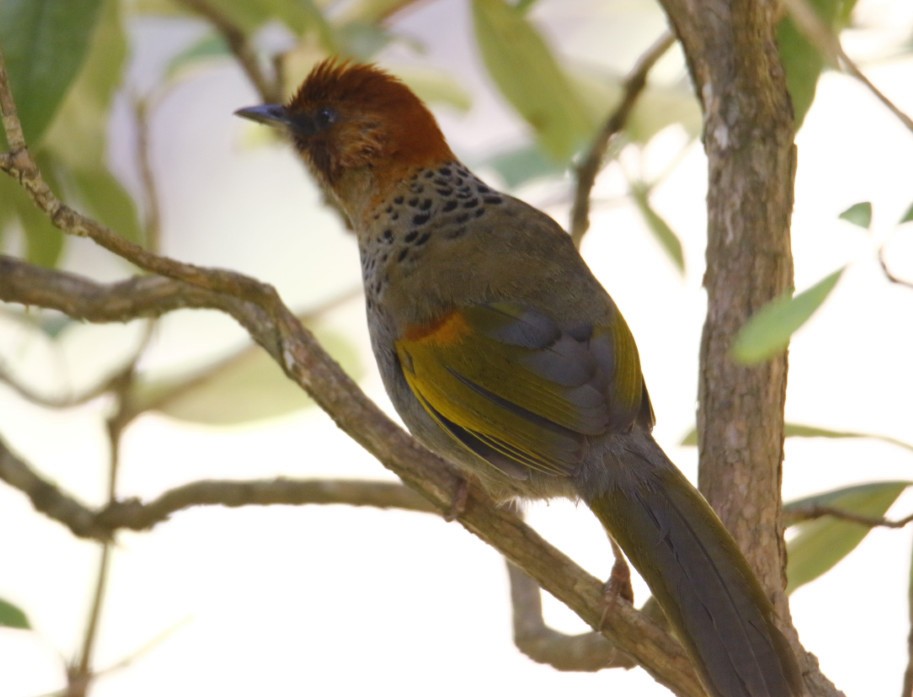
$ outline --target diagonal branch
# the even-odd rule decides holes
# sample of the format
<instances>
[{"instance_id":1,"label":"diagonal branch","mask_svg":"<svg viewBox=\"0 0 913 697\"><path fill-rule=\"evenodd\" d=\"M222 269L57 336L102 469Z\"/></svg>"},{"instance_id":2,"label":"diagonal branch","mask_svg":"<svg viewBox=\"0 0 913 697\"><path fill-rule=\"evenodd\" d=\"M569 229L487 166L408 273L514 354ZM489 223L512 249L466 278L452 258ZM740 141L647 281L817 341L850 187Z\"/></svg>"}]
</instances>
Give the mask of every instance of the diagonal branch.
<instances>
[{"instance_id":1,"label":"diagonal branch","mask_svg":"<svg viewBox=\"0 0 913 697\"><path fill-rule=\"evenodd\" d=\"M908 129L913 131L913 119L898 107L883 93L877 88L845 52L839 39L834 33L821 19L807 0L784 0L784 5L800 30L828 62L859 81Z\"/></svg>"},{"instance_id":2,"label":"diagonal branch","mask_svg":"<svg viewBox=\"0 0 913 697\"><path fill-rule=\"evenodd\" d=\"M811 505L791 511L788 517L788 524L794 524L800 522L813 520L823 517L829 517L871 528L880 527L895 529L901 529L913 522L913 513L897 520L893 520L883 517L877 517L862 515L836 507L823 505Z\"/></svg>"},{"instance_id":3,"label":"diagonal branch","mask_svg":"<svg viewBox=\"0 0 913 697\"><path fill-rule=\"evenodd\" d=\"M281 85L277 79L270 79L264 72L253 48L243 30L239 27L216 5L207 0L177 0L178 2L207 20L222 37L264 102L274 103L282 100Z\"/></svg>"},{"instance_id":4,"label":"diagonal branch","mask_svg":"<svg viewBox=\"0 0 913 697\"><path fill-rule=\"evenodd\" d=\"M623 130L638 99L645 87L648 74L655 64L675 42L675 36L667 30L655 41L639 59L624 81L621 101L613 110L596 136L580 162L575 166L576 190L571 215L570 233L575 245L579 247L581 241L589 226L590 197L607 149L614 136Z\"/></svg>"},{"instance_id":5,"label":"diagonal branch","mask_svg":"<svg viewBox=\"0 0 913 697\"><path fill-rule=\"evenodd\" d=\"M597 627L662 683L684 696L698 697L704 693L682 648L668 633L624 602L614 603L610 613L605 613L602 583L548 543L510 511L498 506L476 486L469 486L448 463L420 446L368 399L307 331L270 286L231 271L203 268L152 254L60 202L47 187L21 136L3 61L0 55L0 105L11 151L0 156L0 168L18 179L39 208L66 234L86 237L143 269L171 278L172 282L152 279L152 288L164 293L174 306L190 307L183 290L201 306L222 310L237 320L281 367L288 377L305 390L345 432L439 511L452 511L457 496L464 502L456 518L466 529L501 552L590 625ZM23 473L23 463L6 450L1 457L14 473ZM122 309L122 319L136 317L131 308ZM92 532L97 521L90 519L87 531ZM148 305L143 309L151 316L156 310ZM48 483L37 478L38 491ZM141 285L145 279L131 281Z\"/></svg>"}]
</instances>

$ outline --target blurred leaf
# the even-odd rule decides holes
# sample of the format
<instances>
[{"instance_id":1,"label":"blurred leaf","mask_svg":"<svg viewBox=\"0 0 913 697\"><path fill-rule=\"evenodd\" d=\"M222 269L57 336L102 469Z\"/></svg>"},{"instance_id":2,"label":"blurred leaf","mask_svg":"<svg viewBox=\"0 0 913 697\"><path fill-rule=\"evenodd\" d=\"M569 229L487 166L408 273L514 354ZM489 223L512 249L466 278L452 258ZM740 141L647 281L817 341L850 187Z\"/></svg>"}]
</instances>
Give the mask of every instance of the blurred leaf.
<instances>
[{"instance_id":1,"label":"blurred leaf","mask_svg":"<svg viewBox=\"0 0 913 697\"><path fill-rule=\"evenodd\" d=\"M132 0L129 7L131 13L168 17L194 14L185 6L172 0Z\"/></svg>"},{"instance_id":2,"label":"blurred leaf","mask_svg":"<svg viewBox=\"0 0 913 697\"><path fill-rule=\"evenodd\" d=\"M72 172L72 195L84 204L92 215L127 239L141 245L145 239L139 220L136 205L132 197L107 168L99 168L92 170L76 170Z\"/></svg>"},{"instance_id":3,"label":"blurred leaf","mask_svg":"<svg viewBox=\"0 0 913 697\"><path fill-rule=\"evenodd\" d=\"M475 31L481 54L488 71L503 95L532 127L543 149L553 158L564 164L593 135L596 123L538 32L517 8L499 0L472 0Z\"/></svg>"},{"instance_id":4,"label":"blurred leaf","mask_svg":"<svg viewBox=\"0 0 913 697\"><path fill-rule=\"evenodd\" d=\"M852 551L870 531L871 527L827 516L799 523L793 527L798 534L787 543L788 558L787 575L788 580L787 591L789 593L824 574ZM788 514L815 506L825 506L861 516L881 518L902 492L913 483L906 481L869 483L836 490L790 502L784 506L784 512Z\"/></svg>"},{"instance_id":5,"label":"blurred leaf","mask_svg":"<svg viewBox=\"0 0 913 697\"><path fill-rule=\"evenodd\" d=\"M391 34L382 26L361 21L350 21L337 28L335 34L338 46L348 55L362 61L367 61L388 45L392 40Z\"/></svg>"},{"instance_id":6,"label":"blurred leaf","mask_svg":"<svg viewBox=\"0 0 913 697\"><path fill-rule=\"evenodd\" d=\"M632 183L631 190L632 199L651 231L680 273L685 274L685 265L682 246L680 240L670 226L655 210L649 200L648 190L645 186Z\"/></svg>"},{"instance_id":7,"label":"blurred leaf","mask_svg":"<svg viewBox=\"0 0 913 697\"><path fill-rule=\"evenodd\" d=\"M134 398L136 408L141 411L154 410L180 420L209 425L227 426L276 417L313 406L313 401L300 387L287 378L268 355L257 347L247 349L188 375L163 379L140 379ZM321 343L343 366L348 374L353 375L359 373L357 353L344 338L326 332L317 332Z\"/></svg>"},{"instance_id":8,"label":"blurred leaf","mask_svg":"<svg viewBox=\"0 0 913 697\"><path fill-rule=\"evenodd\" d=\"M689 82L683 80L671 85L649 82L640 94L626 122L624 134L628 141L645 144L657 133L672 124L678 124L692 137L699 135L702 127L702 117L699 105ZM589 116L595 123L602 124L622 100L625 75L607 71L576 67L569 74L569 78L585 106Z\"/></svg>"},{"instance_id":9,"label":"blurred leaf","mask_svg":"<svg viewBox=\"0 0 913 697\"><path fill-rule=\"evenodd\" d=\"M913 202L911 204L901 218L898 224L902 224L907 223L913 221Z\"/></svg>"},{"instance_id":10,"label":"blurred leaf","mask_svg":"<svg viewBox=\"0 0 913 697\"><path fill-rule=\"evenodd\" d=\"M913 451L913 444L908 443L888 436L876 434L848 431L839 431L812 426L787 422L785 426L785 437L817 437L841 439L873 439ZM697 429L692 428L680 441L680 445L687 446L697 446Z\"/></svg>"},{"instance_id":11,"label":"blurred leaf","mask_svg":"<svg viewBox=\"0 0 913 697\"><path fill-rule=\"evenodd\" d=\"M814 99L818 80L825 65L825 59L818 50L806 37L796 25L792 18L787 14L779 24L777 36L777 43L786 75L788 89L792 100L795 117L796 131L801 126ZM855 0L808 0L809 7L818 15L824 26L837 33L847 25Z\"/></svg>"},{"instance_id":12,"label":"blurred leaf","mask_svg":"<svg viewBox=\"0 0 913 697\"><path fill-rule=\"evenodd\" d=\"M93 35L103 0L4 0L0 4L0 46L3 50L12 90L27 141L33 151L37 148L47 129L54 119L66 93L84 61ZM7 148L3 137L2 146Z\"/></svg>"},{"instance_id":13,"label":"blurred leaf","mask_svg":"<svg viewBox=\"0 0 913 697\"><path fill-rule=\"evenodd\" d=\"M807 321L822 304L836 285L845 267L834 272L806 290L794 296L782 296L771 301L757 312L741 329L735 339L731 350L733 356L737 361L747 364L756 363L767 359L786 348L792 335Z\"/></svg>"},{"instance_id":14,"label":"blurred leaf","mask_svg":"<svg viewBox=\"0 0 913 697\"><path fill-rule=\"evenodd\" d=\"M264 23L269 20L272 9L268 2L239 2L235 0L210 0L211 6L227 21L246 33L250 33L257 29ZM192 11L191 16L200 17Z\"/></svg>"},{"instance_id":15,"label":"blurred leaf","mask_svg":"<svg viewBox=\"0 0 913 697\"><path fill-rule=\"evenodd\" d=\"M115 94L121 83L127 52L127 42L120 15L121 4L117 2L107 2L99 21L96 33L84 66L60 110L60 117L48 132L42 151L43 171L54 172L60 185L53 190L69 203L83 208L91 215L132 241L142 243L142 229L134 200L108 168L107 160L109 115Z\"/></svg>"},{"instance_id":16,"label":"blurred leaf","mask_svg":"<svg viewBox=\"0 0 913 697\"><path fill-rule=\"evenodd\" d=\"M79 321L68 316L60 312L47 310L39 313L36 324L50 339L55 339L61 335Z\"/></svg>"},{"instance_id":17,"label":"blurred leaf","mask_svg":"<svg viewBox=\"0 0 913 697\"><path fill-rule=\"evenodd\" d=\"M111 102L120 84L127 52L127 43L122 27L118 2L106 2L99 23L83 68L61 108L61 116L47 134L45 145L48 150L53 152L57 161L68 168L95 167L104 163L107 140L107 129Z\"/></svg>"},{"instance_id":18,"label":"blurred leaf","mask_svg":"<svg viewBox=\"0 0 913 697\"><path fill-rule=\"evenodd\" d=\"M327 22L320 10L312 0L259 0L255 2L240 2L236 0L208 0L214 9L224 20L233 25L246 34L250 35L267 23L280 21L299 37L310 29L315 29L326 49L331 52L335 47L335 40L331 26ZM170 13L169 8L158 0L140 0L138 11L150 14L163 14ZM195 13L186 13L197 17Z\"/></svg>"},{"instance_id":19,"label":"blurred leaf","mask_svg":"<svg viewBox=\"0 0 913 697\"><path fill-rule=\"evenodd\" d=\"M339 53L339 44L333 28L327 20L318 6L313 0L260 0L261 4L266 6L270 9L269 20L281 19L296 33L300 36L310 29L314 30L327 52L334 53ZM232 0L232 5L243 4L236 1Z\"/></svg>"},{"instance_id":20,"label":"blurred leaf","mask_svg":"<svg viewBox=\"0 0 913 697\"><path fill-rule=\"evenodd\" d=\"M415 0L358 0L347 3L344 9L339 14L338 18L341 23L356 21L371 25L376 25L402 7L410 4Z\"/></svg>"},{"instance_id":21,"label":"blurred leaf","mask_svg":"<svg viewBox=\"0 0 913 697\"><path fill-rule=\"evenodd\" d=\"M872 217L872 204L867 201L854 204L839 214L839 218L867 230L870 228Z\"/></svg>"},{"instance_id":22,"label":"blurred leaf","mask_svg":"<svg viewBox=\"0 0 913 697\"><path fill-rule=\"evenodd\" d=\"M463 85L450 74L439 70L408 67L397 68L394 73L417 94L423 101L438 104L446 104L464 112L472 106L472 98Z\"/></svg>"},{"instance_id":23,"label":"blurred leaf","mask_svg":"<svg viewBox=\"0 0 913 697\"><path fill-rule=\"evenodd\" d=\"M848 431L838 431L800 424L787 423L785 427L785 433L786 437L820 437L841 439L848 438L854 439L859 438L876 440L903 448L908 450L913 451L913 444L908 443L891 437L882 435L867 433Z\"/></svg>"},{"instance_id":24,"label":"blurred leaf","mask_svg":"<svg viewBox=\"0 0 913 697\"><path fill-rule=\"evenodd\" d=\"M518 148L499 153L481 163L481 165L493 168L509 188L513 189L536 179L554 176L563 172L564 167L544 155L541 149L533 145L525 145Z\"/></svg>"},{"instance_id":25,"label":"blurred leaf","mask_svg":"<svg viewBox=\"0 0 913 697\"><path fill-rule=\"evenodd\" d=\"M0 627L4 627L16 629L31 629L31 626L25 613L18 607L0 598Z\"/></svg>"},{"instance_id":26,"label":"blurred leaf","mask_svg":"<svg viewBox=\"0 0 913 697\"><path fill-rule=\"evenodd\" d=\"M65 239L64 233L53 225L45 213L39 210L20 187L15 187L20 190L8 190L4 193L12 198L26 246L25 257L29 262L52 269L57 263L62 253ZM35 157L42 171L46 182L54 191L60 191L60 183L46 157L40 153Z\"/></svg>"},{"instance_id":27,"label":"blurred leaf","mask_svg":"<svg viewBox=\"0 0 913 697\"><path fill-rule=\"evenodd\" d=\"M16 205L26 242L26 260L34 264L49 268L55 267L61 256L65 240L65 236L62 231L52 225L46 215L34 206L29 200Z\"/></svg>"},{"instance_id":28,"label":"blurred leaf","mask_svg":"<svg viewBox=\"0 0 913 697\"><path fill-rule=\"evenodd\" d=\"M232 58L232 54L223 38L217 34L209 33L179 52L168 63L163 76L168 80L174 80L179 79L186 73L204 64L213 63Z\"/></svg>"}]
</instances>

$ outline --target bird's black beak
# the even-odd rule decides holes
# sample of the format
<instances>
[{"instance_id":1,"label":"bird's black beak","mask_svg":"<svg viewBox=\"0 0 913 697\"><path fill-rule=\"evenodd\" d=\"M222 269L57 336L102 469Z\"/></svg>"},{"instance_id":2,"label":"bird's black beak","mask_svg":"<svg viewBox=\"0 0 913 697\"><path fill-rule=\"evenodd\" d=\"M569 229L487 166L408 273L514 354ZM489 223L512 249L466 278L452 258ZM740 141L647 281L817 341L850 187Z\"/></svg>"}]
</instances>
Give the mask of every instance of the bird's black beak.
<instances>
[{"instance_id":1,"label":"bird's black beak","mask_svg":"<svg viewBox=\"0 0 913 697\"><path fill-rule=\"evenodd\" d=\"M285 107L280 104L266 104L257 106L242 108L236 111L235 115L263 124L285 130L290 129L293 124L289 114Z\"/></svg>"},{"instance_id":2,"label":"bird's black beak","mask_svg":"<svg viewBox=\"0 0 913 697\"><path fill-rule=\"evenodd\" d=\"M306 114L292 114L287 108L280 104L267 104L258 106L242 108L236 111L235 115L275 128L301 138L307 138L316 134L319 130L313 118Z\"/></svg>"}]
</instances>

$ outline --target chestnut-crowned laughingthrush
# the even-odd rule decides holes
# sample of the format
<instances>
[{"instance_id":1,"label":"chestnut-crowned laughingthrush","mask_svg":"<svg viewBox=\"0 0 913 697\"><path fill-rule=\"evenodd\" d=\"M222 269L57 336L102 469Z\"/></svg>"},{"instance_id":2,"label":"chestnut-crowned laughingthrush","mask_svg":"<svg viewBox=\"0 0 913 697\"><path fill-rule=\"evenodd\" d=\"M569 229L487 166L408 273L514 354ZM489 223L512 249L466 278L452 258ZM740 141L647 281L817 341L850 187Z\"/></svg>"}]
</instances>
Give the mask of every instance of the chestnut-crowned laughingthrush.
<instances>
[{"instance_id":1,"label":"chestnut-crowned laughingthrush","mask_svg":"<svg viewBox=\"0 0 913 697\"><path fill-rule=\"evenodd\" d=\"M239 109L238 115L284 130L320 185L348 219L358 237L372 346L385 386L397 411L417 439L476 477L496 499L566 496L585 502L643 576L695 664L707 691L716 697L784 697L802 694L794 656L774 622L771 604L733 540L705 500L670 461L651 436L654 419L633 336L611 298L593 276L566 233L547 215L482 183L451 151L430 111L402 82L376 67L325 61L314 68L289 103Z\"/></svg>"}]
</instances>

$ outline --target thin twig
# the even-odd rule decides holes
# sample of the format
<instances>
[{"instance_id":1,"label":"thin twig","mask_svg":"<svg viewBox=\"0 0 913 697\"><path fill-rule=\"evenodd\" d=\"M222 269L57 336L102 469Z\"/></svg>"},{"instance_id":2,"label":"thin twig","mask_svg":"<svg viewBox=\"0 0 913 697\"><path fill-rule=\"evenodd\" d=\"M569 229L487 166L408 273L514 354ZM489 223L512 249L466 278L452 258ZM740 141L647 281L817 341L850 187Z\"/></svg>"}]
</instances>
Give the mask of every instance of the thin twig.
<instances>
[{"instance_id":1,"label":"thin twig","mask_svg":"<svg viewBox=\"0 0 913 697\"><path fill-rule=\"evenodd\" d=\"M97 522L95 514L84 505L46 479L37 474L29 465L15 455L0 440L0 479L27 496L35 509L50 518L63 523L77 536L89 539L106 540L110 538L110 530Z\"/></svg>"},{"instance_id":2,"label":"thin twig","mask_svg":"<svg viewBox=\"0 0 913 697\"><path fill-rule=\"evenodd\" d=\"M867 516L858 514L835 507L824 505L810 505L810 506L792 510L787 514L787 524L791 525L800 522L814 520L823 517L830 517L872 528L879 527L898 529L905 527L913 521L913 514L907 516L898 520L893 520L882 517Z\"/></svg>"},{"instance_id":3,"label":"thin twig","mask_svg":"<svg viewBox=\"0 0 913 697\"><path fill-rule=\"evenodd\" d=\"M132 395L136 381L136 369L152 338L157 320L153 318L146 321L141 339L133 354L109 385L116 408L106 421L109 446L107 498L109 506L116 502L122 450L122 436L136 414L132 407ZM112 540L102 540L92 600L79 654L68 672L70 691L79 695L85 694L90 688L96 673L93 666L93 658L106 597L110 567L114 552ZM138 97L133 103L137 137L136 148L145 203L144 234L147 247L152 252L159 252L161 216L157 182L151 160L149 104Z\"/></svg>"},{"instance_id":4,"label":"thin twig","mask_svg":"<svg viewBox=\"0 0 913 697\"><path fill-rule=\"evenodd\" d=\"M909 697L913 696L913 567L908 575L909 580L908 583L907 604L908 602L907 614L909 627L908 631L907 646L907 662L903 678L903 684L901 693L901 697ZM913 558L910 563L913 564Z\"/></svg>"},{"instance_id":5,"label":"thin twig","mask_svg":"<svg viewBox=\"0 0 913 697\"><path fill-rule=\"evenodd\" d=\"M891 271L887 263L885 246L881 246L878 251L878 261L886 278L892 283L909 288L913 288L913 282L899 277Z\"/></svg>"},{"instance_id":6,"label":"thin twig","mask_svg":"<svg viewBox=\"0 0 913 697\"><path fill-rule=\"evenodd\" d=\"M613 137L623 129L639 97L646 85L647 76L655 64L675 42L675 36L667 30L655 41L639 59L622 84L622 97L620 103L612 111L580 162L575 168L576 184L575 196L571 214L570 233L574 242L578 247L589 226L590 197L608 147Z\"/></svg>"},{"instance_id":7,"label":"thin twig","mask_svg":"<svg viewBox=\"0 0 913 697\"><path fill-rule=\"evenodd\" d=\"M110 500L103 508L95 510L78 501L59 487L37 473L34 468L12 452L0 439L0 479L28 496L36 509L65 526L76 536L103 542L109 541L118 529L148 530L169 519L174 514L198 506L225 506L230 507L278 505L349 505L432 513L438 511L428 501L400 484L375 481L341 480L306 480L284 479L239 481L203 480L174 487L146 504L134 498Z\"/></svg>"},{"instance_id":8,"label":"thin twig","mask_svg":"<svg viewBox=\"0 0 913 697\"><path fill-rule=\"evenodd\" d=\"M630 657L619 651L615 645L596 631L578 635L568 635L550 628L543 620L540 586L521 569L507 561L507 566L510 583L513 618L513 639L518 649L533 661L544 664L561 671L593 672L613 667L629 668L635 666Z\"/></svg>"},{"instance_id":9,"label":"thin twig","mask_svg":"<svg viewBox=\"0 0 913 697\"><path fill-rule=\"evenodd\" d=\"M273 103L282 101L281 86L276 79L270 79L264 72L253 48L243 30L234 23L220 8L206 0L176 0L181 4L205 18L223 38L252 84L264 102Z\"/></svg>"},{"instance_id":10,"label":"thin twig","mask_svg":"<svg viewBox=\"0 0 913 697\"><path fill-rule=\"evenodd\" d=\"M111 382L121 373L120 368L114 375L106 377L96 384L82 391L59 395L49 395L43 394L32 386L27 384L0 363L0 383L5 384L24 399L34 404L51 409L67 409L83 405L107 393L110 389ZM0 257L0 262L4 261Z\"/></svg>"},{"instance_id":11,"label":"thin twig","mask_svg":"<svg viewBox=\"0 0 913 697\"><path fill-rule=\"evenodd\" d=\"M913 131L913 119L898 107L872 83L856 64L845 52L839 39L821 19L816 12L806 0L784 0L784 4L796 25L807 39L811 42L828 62L859 81L900 120L907 129Z\"/></svg>"}]
</instances>

